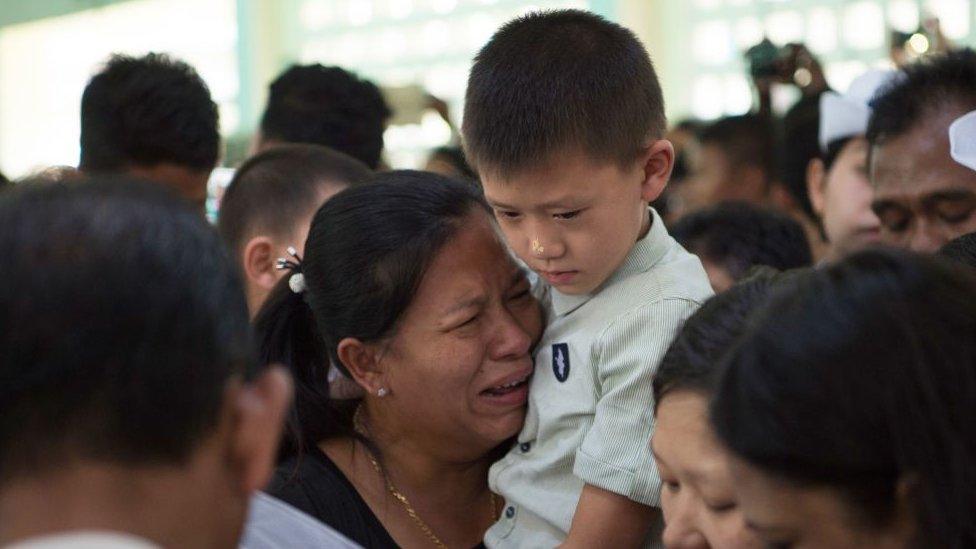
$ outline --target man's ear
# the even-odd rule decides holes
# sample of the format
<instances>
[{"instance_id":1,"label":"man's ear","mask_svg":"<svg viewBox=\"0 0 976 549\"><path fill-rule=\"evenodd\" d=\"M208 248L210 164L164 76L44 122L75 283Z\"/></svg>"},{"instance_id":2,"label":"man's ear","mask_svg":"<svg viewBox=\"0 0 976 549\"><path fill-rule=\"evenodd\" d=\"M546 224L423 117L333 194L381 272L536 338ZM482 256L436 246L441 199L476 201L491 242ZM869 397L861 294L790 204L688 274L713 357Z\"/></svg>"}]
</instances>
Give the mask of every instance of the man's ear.
<instances>
[{"instance_id":1,"label":"man's ear","mask_svg":"<svg viewBox=\"0 0 976 549\"><path fill-rule=\"evenodd\" d=\"M826 172L824 162L818 158L814 158L807 164L806 174L807 192L812 207L817 216L822 218L824 210L826 183Z\"/></svg>"},{"instance_id":2,"label":"man's ear","mask_svg":"<svg viewBox=\"0 0 976 549\"><path fill-rule=\"evenodd\" d=\"M370 394L376 395L381 388L389 392L391 388L388 383L388 377L385 370L380 361L378 352L374 346L366 344L355 338L347 337L340 341L337 348L337 354L339 359L345 367L354 381Z\"/></svg>"},{"instance_id":3,"label":"man's ear","mask_svg":"<svg viewBox=\"0 0 976 549\"><path fill-rule=\"evenodd\" d=\"M275 267L276 257L276 248L272 240L265 236L257 236L248 240L243 249L243 268L245 275L250 283L266 291L270 291L279 279L278 272Z\"/></svg>"},{"instance_id":4,"label":"man's ear","mask_svg":"<svg viewBox=\"0 0 976 549\"><path fill-rule=\"evenodd\" d=\"M252 382L238 384L228 392L233 399L234 425L232 444L232 459L239 474L241 491L246 494L262 489L270 479L274 467L286 416L292 400L293 389L291 377L283 367L270 366Z\"/></svg>"},{"instance_id":5,"label":"man's ear","mask_svg":"<svg viewBox=\"0 0 976 549\"><path fill-rule=\"evenodd\" d=\"M645 147L640 154L640 162L643 167L643 180L641 190L641 196L643 200L649 203L657 199L663 192L667 184L674 166L675 154L672 143L665 139L657 139Z\"/></svg>"}]
</instances>

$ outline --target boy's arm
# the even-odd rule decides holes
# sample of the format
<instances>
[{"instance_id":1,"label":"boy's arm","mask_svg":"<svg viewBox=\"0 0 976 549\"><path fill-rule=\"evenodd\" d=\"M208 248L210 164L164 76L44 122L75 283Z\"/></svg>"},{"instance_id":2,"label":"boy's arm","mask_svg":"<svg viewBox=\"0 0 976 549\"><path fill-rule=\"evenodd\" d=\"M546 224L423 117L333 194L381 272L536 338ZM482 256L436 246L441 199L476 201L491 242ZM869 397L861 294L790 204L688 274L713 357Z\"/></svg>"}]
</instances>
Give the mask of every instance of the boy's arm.
<instances>
[{"instance_id":1,"label":"boy's arm","mask_svg":"<svg viewBox=\"0 0 976 549\"><path fill-rule=\"evenodd\" d=\"M655 508L638 503L624 496L587 484L584 488L576 509L568 537L561 546L564 549L588 548L601 546L614 548L641 547L659 511Z\"/></svg>"},{"instance_id":2,"label":"boy's arm","mask_svg":"<svg viewBox=\"0 0 976 549\"><path fill-rule=\"evenodd\" d=\"M671 298L643 306L613 321L600 335L593 349L592 363L596 368L599 396L593 422L576 454L574 474L586 484L575 514L567 540L570 544L621 539L620 545L631 545L625 540L646 534L654 521L654 514L659 505L660 481L650 449L650 440L653 429L653 374L682 323L699 306L693 300Z\"/></svg>"}]
</instances>

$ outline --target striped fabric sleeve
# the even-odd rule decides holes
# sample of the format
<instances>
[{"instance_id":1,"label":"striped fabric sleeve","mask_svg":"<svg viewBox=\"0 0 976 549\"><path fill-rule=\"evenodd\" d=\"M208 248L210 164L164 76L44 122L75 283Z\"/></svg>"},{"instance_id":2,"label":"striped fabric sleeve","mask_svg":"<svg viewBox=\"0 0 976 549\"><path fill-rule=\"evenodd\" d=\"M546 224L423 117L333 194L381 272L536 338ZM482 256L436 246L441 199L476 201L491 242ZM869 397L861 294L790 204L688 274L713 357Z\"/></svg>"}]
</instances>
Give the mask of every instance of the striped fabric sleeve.
<instances>
[{"instance_id":1,"label":"striped fabric sleeve","mask_svg":"<svg viewBox=\"0 0 976 549\"><path fill-rule=\"evenodd\" d=\"M653 408L652 381L655 370L683 322L699 306L694 301L682 299L665 299L640 307L617 319L608 326L597 340L593 350L593 359L597 372L600 394L593 423L576 455L574 474L588 484L625 496L634 501L651 506L660 506L660 480L650 449L650 440L653 429Z\"/></svg>"}]
</instances>

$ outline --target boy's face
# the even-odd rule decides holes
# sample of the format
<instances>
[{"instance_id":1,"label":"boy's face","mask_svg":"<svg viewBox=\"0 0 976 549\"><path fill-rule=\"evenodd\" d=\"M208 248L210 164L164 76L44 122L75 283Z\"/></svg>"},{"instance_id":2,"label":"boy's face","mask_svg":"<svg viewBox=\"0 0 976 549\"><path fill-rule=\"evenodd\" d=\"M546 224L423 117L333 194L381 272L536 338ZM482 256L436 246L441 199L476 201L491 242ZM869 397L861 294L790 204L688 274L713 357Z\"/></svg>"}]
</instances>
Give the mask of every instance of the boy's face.
<instances>
[{"instance_id":1,"label":"boy's face","mask_svg":"<svg viewBox=\"0 0 976 549\"><path fill-rule=\"evenodd\" d=\"M648 203L661 193L671 165L664 170L663 182L646 176L652 163L643 155L625 169L612 162L596 162L580 152L566 154L556 154L548 161L507 178L499 178L488 170L481 175L486 197L510 246L525 263L556 289L565 294L576 295L592 293L621 265L648 225Z\"/></svg>"}]
</instances>

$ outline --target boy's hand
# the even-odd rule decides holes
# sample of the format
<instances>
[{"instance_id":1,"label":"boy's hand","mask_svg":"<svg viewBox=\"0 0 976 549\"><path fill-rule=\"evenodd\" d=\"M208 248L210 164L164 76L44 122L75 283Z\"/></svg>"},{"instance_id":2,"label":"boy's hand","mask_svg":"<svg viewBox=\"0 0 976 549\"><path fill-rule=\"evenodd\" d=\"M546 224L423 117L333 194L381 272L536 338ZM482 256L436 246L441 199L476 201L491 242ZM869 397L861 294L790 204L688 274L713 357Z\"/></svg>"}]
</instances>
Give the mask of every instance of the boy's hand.
<instances>
[{"instance_id":1,"label":"boy's hand","mask_svg":"<svg viewBox=\"0 0 976 549\"><path fill-rule=\"evenodd\" d=\"M624 496L587 484L584 488L575 512L568 537L560 547L567 549L602 547L625 548L629 547L638 548L643 545L660 510L633 501Z\"/></svg>"}]
</instances>

